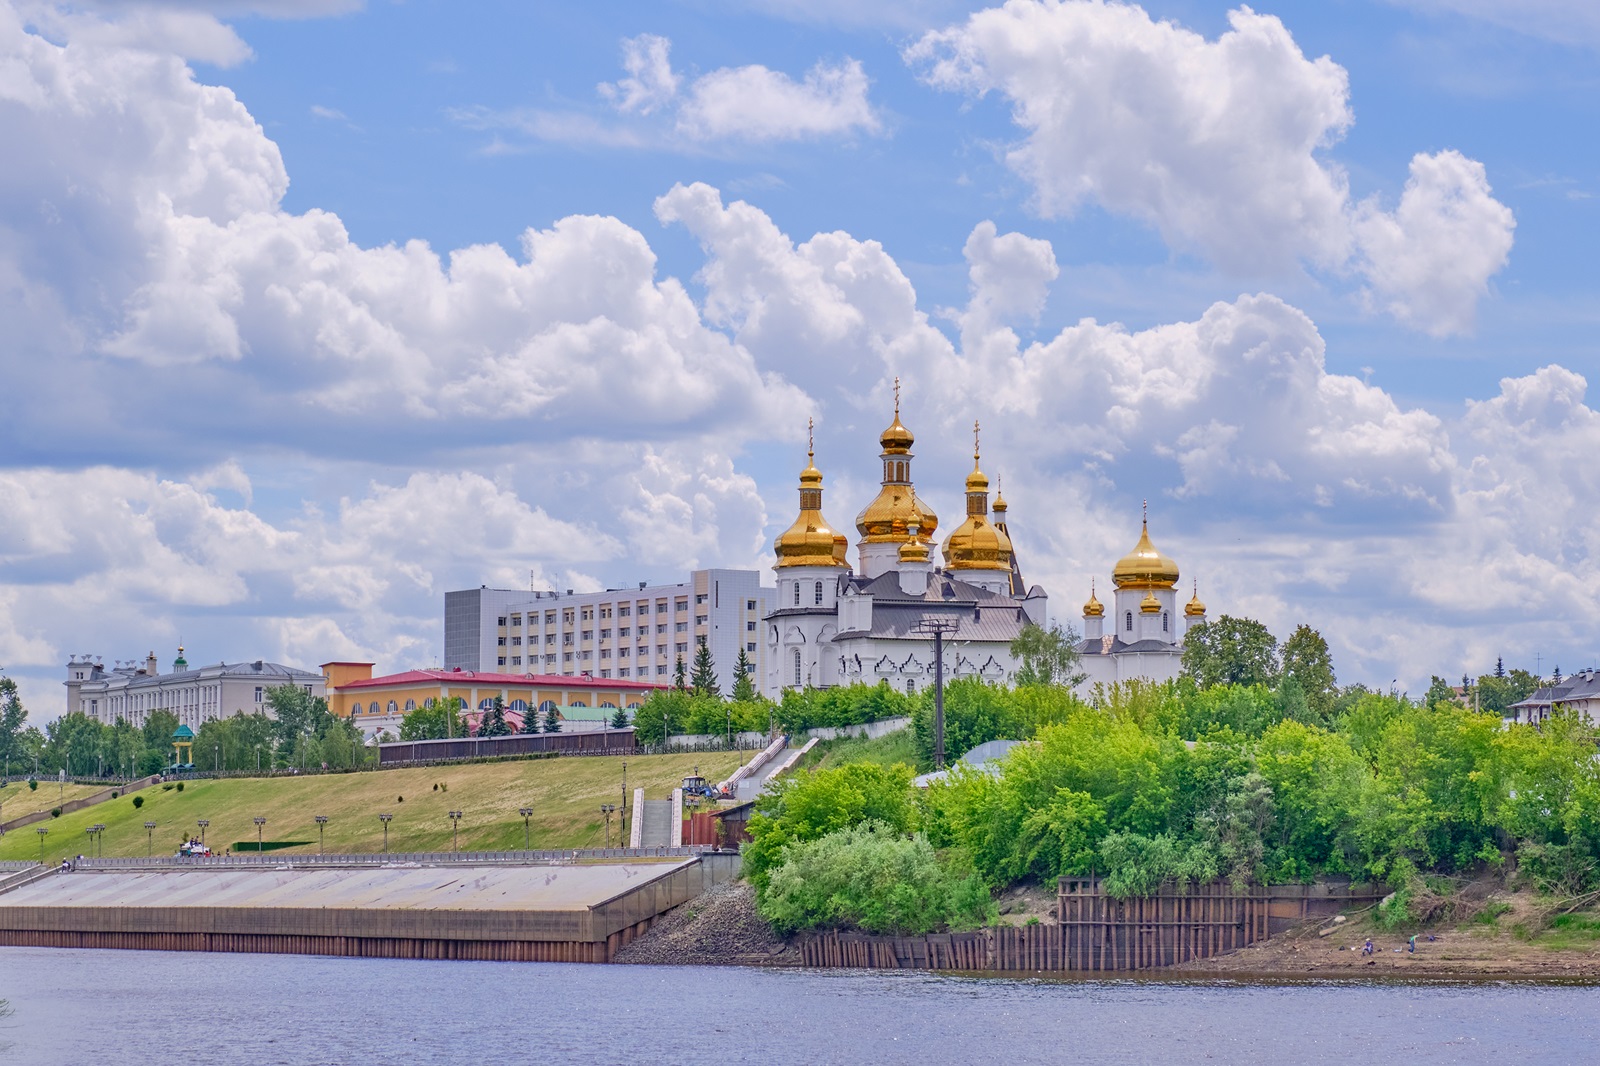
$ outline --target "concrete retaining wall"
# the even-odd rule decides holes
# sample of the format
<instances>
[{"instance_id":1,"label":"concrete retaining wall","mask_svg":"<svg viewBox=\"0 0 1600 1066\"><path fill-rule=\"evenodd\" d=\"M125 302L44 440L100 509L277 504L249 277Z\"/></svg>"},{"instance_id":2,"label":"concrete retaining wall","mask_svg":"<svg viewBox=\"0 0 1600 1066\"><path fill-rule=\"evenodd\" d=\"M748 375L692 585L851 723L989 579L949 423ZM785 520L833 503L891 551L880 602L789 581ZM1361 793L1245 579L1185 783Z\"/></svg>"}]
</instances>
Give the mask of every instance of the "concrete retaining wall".
<instances>
[{"instance_id":1,"label":"concrete retaining wall","mask_svg":"<svg viewBox=\"0 0 1600 1066\"><path fill-rule=\"evenodd\" d=\"M70 813L111 800L114 792L119 797L138 791L160 780L157 775L131 781L127 785L108 788L100 793L59 804L49 805L46 809L0 823L0 834L52 819L51 810L58 806L62 814ZM49 784L41 783L41 789L48 788ZM0 803L4 803L4 798L0 796Z\"/></svg>"}]
</instances>

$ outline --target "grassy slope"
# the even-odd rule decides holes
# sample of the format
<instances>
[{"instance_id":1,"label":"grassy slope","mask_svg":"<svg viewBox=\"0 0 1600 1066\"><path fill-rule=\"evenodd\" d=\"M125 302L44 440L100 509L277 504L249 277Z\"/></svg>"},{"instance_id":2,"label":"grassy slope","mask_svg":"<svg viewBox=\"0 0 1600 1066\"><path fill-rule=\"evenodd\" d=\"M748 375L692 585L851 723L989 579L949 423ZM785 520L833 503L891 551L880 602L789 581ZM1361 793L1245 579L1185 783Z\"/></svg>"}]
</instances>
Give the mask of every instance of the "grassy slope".
<instances>
[{"instance_id":1,"label":"grassy slope","mask_svg":"<svg viewBox=\"0 0 1600 1066\"><path fill-rule=\"evenodd\" d=\"M307 777L188 782L183 793L152 786L134 795L146 798L141 810L126 796L42 824L50 829L43 852L48 862L90 850L84 827L101 821L107 825L102 848L105 857L146 854L145 820L156 820L155 853L172 853L183 836L196 833L195 819L210 818L205 839L217 849L256 838L253 816L266 816L265 839L310 842L285 852L317 850L316 814L327 814L326 845L329 852L374 852L382 849L382 826L376 815L387 810L395 815L390 825L390 851L449 850L452 838L448 810L461 810L460 846L463 851L521 848L524 828L518 807L532 806L531 843L534 848L598 847L604 843L605 823L598 805L620 802L621 758L581 757ZM712 781L724 777L741 762L741 752L629 757L627 790L644 787L649 798L664 798L695 765ZM41 849L32 825L0 839L0 859L38 859ZM612 844L618 841L617 817L612 818Z\"/></svg>"},{"instance_id":2,"label":"grassy slope","mask_svg":"<svg viewBox=\"0 0 1600 1066\"><path fill-rule=\"evenodd\" d=\"M0 821L7 821L43 810L47 811L61 804L99 793L113 786L68 784L62 785L50 780L41 780L37 790L29 790L25 779L13 779L9 785L0 789Z\"/></svg>"},{"instance_id":3,"label":"grassy slope","mask_svg":"<svg viewBox=\"0 0 1600 1066\"><path fill-rule=\"evenodd\" d=\"M869 763L886 766L901 763L917 767L918 760L911 729L905 728L872 740L849 738L820 742L807 757L805 768L832 768L851 763Z\"/></svg>"}]
</instances>

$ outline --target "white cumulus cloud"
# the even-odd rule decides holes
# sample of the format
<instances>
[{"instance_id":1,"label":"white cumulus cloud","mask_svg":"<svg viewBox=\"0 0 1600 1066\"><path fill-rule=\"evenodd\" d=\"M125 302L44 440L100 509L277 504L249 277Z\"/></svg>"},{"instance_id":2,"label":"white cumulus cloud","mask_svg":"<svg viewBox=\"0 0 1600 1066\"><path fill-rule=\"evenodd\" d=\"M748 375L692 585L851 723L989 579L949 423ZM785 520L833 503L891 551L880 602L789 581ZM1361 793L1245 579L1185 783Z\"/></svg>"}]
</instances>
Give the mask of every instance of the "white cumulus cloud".
<instances>
[{"instance_id":1,"label":"white cumulus cloud","mask_svg":"<svg viewBox=\"0 0 1600 1066\"><path fill-rule=\"evenodd\" d=\"M1041 214L1066 217L1088 201L1149 224L1174 248L1202 256L1230 271L1253 276L1280 275L1302 263L1336 274L1355 268L1364 273L1379 303L1409 325L1440 335L1465 331L1489 278L1503 266L1511 238L1512 215L1490 195L1481 167L1451 151L1417 158L1399 211L1387 215L1373 201L1352 204L1346 172L1326 155L1353 124L1347 72L1329 57L1307 58L1280 19L1241 8L1229 13L1230 29L1213 41L1133 5L1099 0L1011 0L1003 6L976 12L966 22L921 36L904 54L933 87L979 95L995 92L1007 99L1024 138L1007 152L1008 165L1030 182ZM1446 262L1449 269L1426 276L1419 264ZM1468 244L1482 250L1464 258L1455 253Z\"/></svg>"}]
</instances>

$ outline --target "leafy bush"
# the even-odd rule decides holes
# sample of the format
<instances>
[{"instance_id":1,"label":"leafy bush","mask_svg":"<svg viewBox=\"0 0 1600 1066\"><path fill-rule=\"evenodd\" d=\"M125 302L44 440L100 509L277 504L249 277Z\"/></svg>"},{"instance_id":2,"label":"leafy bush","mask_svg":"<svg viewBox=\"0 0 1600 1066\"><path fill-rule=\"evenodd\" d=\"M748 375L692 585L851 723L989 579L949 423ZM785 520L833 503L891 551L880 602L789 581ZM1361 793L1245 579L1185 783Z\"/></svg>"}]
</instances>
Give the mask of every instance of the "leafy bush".
<instances>
[{"instance_id":1,"label":"leafy bush","mask_svg":"<svg viewBox=\"0 0 1600 1066\"><path fill-rule=\"evenodd\" d=\"M787 847L782 865L774 870L759 904L760 913L782 934L817 926L856 928L875 933L914 934L941 929L960 930L978 927L996 913L987 888L975 874L960 874L941 863L924 836L908 837L883 824L869 822Z\"/></svg>"},{"instance_id":2,"label":"leafy bush","mask_svg":"<svg viewBox=\"0 0 1600 1066\"><path fill-rule=\"evenodd\" d=\"M179 781L176 785L176 790L180 793L184 791L185 786L184 782Z\"/></svg>"},{"instance_id":3,"label":"leafy bush","mask_svg":"<svg viewBox=\"0 0 1600 1066\"><path fill-rule=\"evenodd\" d=\"M786 860L785 849L791 845L816 840L832 832L874 821L893 832L904 833L913 828L916 812L910 795L912 772L907 766L883 767L867 764L852 764L835 769L814 771L785 779L758 799L748 827L752 840L743 850L743 870L761 896L766 886L769 873Z\"/></svg>"},{"instance_id":4,"label":"leafy bush","mask_svg":"<svg viewBox=\"0 0 1600 1066\"><path fill-rule=\"evenodd\" d=\"M30 790L37 790L38 786L38 782L37 779L30 778L28 782L28 786Z\"/></svg>"},{"instance_id":5,"label":"leafy bush","mask_svg":"<svg viewBox=\"0 0 1600 1066\"><path fill-rule=\"evenodd\" d=\"M143 807L145 801L143 796L136 795L132 799L132 803L136 810Z\"/></svg>"},{"instance_id":6,"label":"leafy bush","mask_svg":"<svg viewBox=\"0 0 1600 1066\"><path fill-rule=\"evenodd\" d=\"M58 806L51 809L50 812L52 818L59 818L62 813L62 808Z\"/></svg>"}]
</instances>

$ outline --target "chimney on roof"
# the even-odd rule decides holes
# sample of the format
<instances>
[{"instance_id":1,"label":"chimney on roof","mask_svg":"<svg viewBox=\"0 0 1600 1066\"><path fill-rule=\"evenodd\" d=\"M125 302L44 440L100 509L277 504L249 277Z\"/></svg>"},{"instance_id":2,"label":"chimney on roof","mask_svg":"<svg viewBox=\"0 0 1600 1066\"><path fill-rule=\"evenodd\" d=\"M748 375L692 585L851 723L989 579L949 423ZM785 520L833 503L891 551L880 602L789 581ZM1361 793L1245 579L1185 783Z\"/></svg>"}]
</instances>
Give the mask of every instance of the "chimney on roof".
<instances>
[{"instance_id":1,"label":"chimney on roof","mask_svg":"<svg viewBox=\"0 0 1600 1066\"><path fill-rule=\"evenodd\" d=\"M647 587L647 583L644 581L640 581L638 584L639 589L642 590Z\"/></svg>"},{"instance_id":2,"label":"chimney on roof","mask_svg":"<svg viewBox=\"0 0 1600 1066\"><path fill-rule=\"evenodd\" d=\"M145 665L145 673L149 676L156 676L159 672L158 661L153 650L148 655Z\"/></svg>"},{"instance_id":3,"label":"chimney on roof","mask_svg":"<svg viewBox=\"0 0 1600 1066\"><path fill-rule=\"evenodd\" d=\"M567 595L571 596L572 595L574 594L574 590L570 588L567 590Z\"/></svg>"},{"instance_id":4,"label":"chimney on roof","mask_svg":"<svg viewBox=\"0 0 1600 1066\"><path fill-rule=\"evenodd\" d=\"M264 668L264 660L258 658L253 665L254 671L261 672Z\"/></svg>"}]
</instances>

